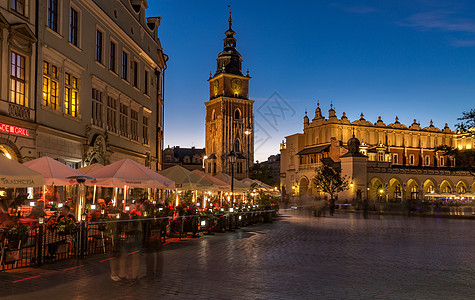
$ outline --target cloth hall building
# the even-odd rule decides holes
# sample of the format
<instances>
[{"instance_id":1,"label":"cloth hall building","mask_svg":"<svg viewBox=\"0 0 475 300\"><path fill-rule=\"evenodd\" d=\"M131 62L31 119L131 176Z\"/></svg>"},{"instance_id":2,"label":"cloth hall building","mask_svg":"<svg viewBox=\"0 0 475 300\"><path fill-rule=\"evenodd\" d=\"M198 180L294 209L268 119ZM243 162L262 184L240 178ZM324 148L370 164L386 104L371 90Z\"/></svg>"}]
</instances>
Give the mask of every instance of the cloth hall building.
<instances>
[{"instance_id":1,"label":"cloth hall building","mask_svg":"<svg viewBox=\"0 0 475 300\"><path fill-rule=\"evenodd\" d=\"M462 194L475 193L475 178L468 172L453 167L457 165L457 160L437 150L438 146L445 145L463 150L475 149L475 129L462 132L451 130L447 125L442 129L437 128L432 121L426 126L421 126L416 120L409 126L400 123L397 117L391 124L384 123L380 116L375 123L365 120L363 113L358 120L350 121L343 112L341 118L337 117L335 110L331 107L326 118L318 104L312 121L305 113L303 132L287 136L281 145L281 189L284 197L312 198L320 195L312 186L312 179L315 174L315 170L324 164L337 165L350 180L350 189L338 195L339 201L353 201L367 198L371 201L401 202L410 199L422 199L432 193Z\"/></svg>"}]
</instances>

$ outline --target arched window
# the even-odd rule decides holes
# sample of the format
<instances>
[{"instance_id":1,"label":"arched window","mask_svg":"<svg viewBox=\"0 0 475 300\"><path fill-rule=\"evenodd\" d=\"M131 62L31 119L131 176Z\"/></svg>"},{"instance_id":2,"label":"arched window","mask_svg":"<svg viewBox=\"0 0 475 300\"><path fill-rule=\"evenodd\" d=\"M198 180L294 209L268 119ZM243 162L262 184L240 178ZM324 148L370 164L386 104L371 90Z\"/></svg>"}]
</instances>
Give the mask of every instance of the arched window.
<instances>
[{"instance_id":1,"label":"arched window","mask_svg":"<svg viewBox=\"0 0 475 300\"><path fill-rule=\"evenodd\" d=\"M216 111L213 109L211 116L211 120L215 120L216 118Z\"/></svg>"},{"instance_id":2,"label":"arched window","mask_svg":"<svg viewBox=\"0 0 475 300\"><path fill-rule=\"evenodd\" d=\"M411 198L412 200L416 200L418 199L419 189L417 185L414 185L411 189Z\"/></svg>"},{"instance_id":3,"label":"arched window","mask_svg":"<svg viewBox=\"0 0 475 300\"><path fill-rule=\"evenodd\" d=\"M234 112L234 119L236 120L240 120L241 118L241 111L238 109L237 108Z\"/></svg>"},{"instance_id":4,"label":"arched window","mask_svg":"<svg viewBox=\"0 0 475 300\"><path fill-rule=\"evenodd\" d=\"M402 197L401 187L398 183L395 187L394 192L394 199L397 203L397 201L401 201Z\"/></svg>"},{"instance_id":5,"label":"arched window","mask_svg":"<svg viewBox=\"0 0 475 300\"><path fill-rule=\"evenodd\" d=\"M428 166L430 165L430 158L427 154L427 156L425 156L425 165Z\"/></svg>"}]
</instances>

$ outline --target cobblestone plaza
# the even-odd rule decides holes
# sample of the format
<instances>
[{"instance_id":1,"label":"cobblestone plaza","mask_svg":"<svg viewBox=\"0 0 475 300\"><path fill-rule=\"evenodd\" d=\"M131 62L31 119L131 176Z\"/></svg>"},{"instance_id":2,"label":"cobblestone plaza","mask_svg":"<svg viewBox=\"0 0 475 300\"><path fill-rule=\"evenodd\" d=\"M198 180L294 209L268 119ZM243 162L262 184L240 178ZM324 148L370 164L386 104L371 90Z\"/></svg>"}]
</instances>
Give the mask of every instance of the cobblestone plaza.
<instances>
[{"instance_id":1,"label":"cobblestone plaza","mask_svg":"<svg viewBox=\"0 0 475 300\"><path fill-rule=\"evenodd\" d=\"M163 251L156 253L139 253L129 254L139 256L144 274L146 263L156 262L161 266L161 276L145 276L135 285L111 281L108 256L94 257L87 259L47 265L39 269L25 269L0 273L2 295L8 295L7 299L49 298L82 299L264 299L469 299L475 292L475 240L473 236L473 220L425 218L410 218L372 215L368 220L357 214L338 214L333 217L316 218L304 210L284 210L273 223L247 227L231 232L172 242L164 246Z\"/></svg>"}]
</instances>

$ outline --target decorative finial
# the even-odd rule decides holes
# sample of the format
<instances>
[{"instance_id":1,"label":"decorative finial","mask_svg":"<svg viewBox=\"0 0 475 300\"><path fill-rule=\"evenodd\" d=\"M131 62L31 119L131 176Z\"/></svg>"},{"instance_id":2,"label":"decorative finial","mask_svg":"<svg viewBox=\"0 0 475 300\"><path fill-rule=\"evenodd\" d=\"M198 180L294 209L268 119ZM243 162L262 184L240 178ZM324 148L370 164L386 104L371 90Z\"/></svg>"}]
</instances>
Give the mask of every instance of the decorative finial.
<instances>
[{"instance_id":1,"label":"decorative finial","mask_svg":"<svg viewBox=\"0 0 475 300\"><path fill-rule=\"evenodd\" d=\"M378 116L378 121L382 121L381 118L381 116Z\"/></svg>"},{"instance_id":2,"label":"decorative finial","mask_svg":"<svg viewBox=\"0 0 475 300\"><path fill-rule=\"evenodd\" d=\"M231 29L232 25L232 13L231 8L232 2L230 2L229 6L228 4L229 12L229 17L228 21L229 25L229 29Z\"/></svg>"},{"instance_id":3,"label":"decorative finial","mask_svg":"<svg viewBox=\"0 0 475 300\"><path fill-rule=\"evenodd\" d=\"M433 126L433 122L431 118L430 123L431 128Z\"/></svg>"},{"instance_id":4,"label":"decorative finial","mask_svg":"<svg viewBox=\"0 0 475 300\"><path fill-rule=\"evenodd\" d=\"M307 116L307 109L305 109L305 116Z\"/></svg>"},{"instance_id":5,"label":"decorative finial","mask_svg":"<svg viewBox=\"0 0 475 300\"><path fill-rule=\"evenodd\" d=\"M395 123L399 123L399 119L397 115L396 115L395 119Z\"/></svg>"},{"instance_id":6,"label":"decorative finial","mask_svg":"<svg viewBox=\"0 0 475 300\"><path fill-rule=\"evenodd\" d=\"M212 72L210 71L209 76L211 79L212 75Z\"/></svg>"},{"instance_id":7,"label":"decorative finial","mask_svg":"<svg viewBox=\"0 0 475 300\"><path fill-rule=\"evenodd\" d=\"M353 127L353 132L352 137L355 138L355 129Z\"/></svg>"},{"instance_id":8,"label":"decorative finial","mask_svg":"<svg viewBox=\"0 0 475 300\"><path fill-rule=\"evenodd\" d=\"M342 118L346 118L346 113L344 112L343 111Z\"/></svg>"},{"instance_id":9,"label":"decorative finial","mask_svg":"<svg viewBox=\"0 0 475 300\"><path fill-rule=\"evenodd\" d=\"M319 100L317 100L317 108L319 108Z\"/></svg>"},{"instance_id":10,"label":"decorative finial","mask_svg":"<svg viewBox=\"0 0 475 300\"><path fill-rule=\"evenodd\" d=\"M330 104L331 108L332 110L333 108L332 99L331 101L331 106Z\"/></svg>"},{"instance_id":11,"label":"decorative finial","mask_svg":"<svg viewBox=\"0 0 475 300\"><path fill-rule=\"evenodd\" d=\"M249 77L249 69L247 69L247 77Z\"/></svg>"},{"instance_id":12,"label":"decorative finial","mask_svg":"<svg viewBox=\"0 0 475 300\"><path fill-rule=\"evenodd\" d=\"M364 114L361 112L360 116L360 120L363 120L364 118Z\"/></svg>"}]
</instances>

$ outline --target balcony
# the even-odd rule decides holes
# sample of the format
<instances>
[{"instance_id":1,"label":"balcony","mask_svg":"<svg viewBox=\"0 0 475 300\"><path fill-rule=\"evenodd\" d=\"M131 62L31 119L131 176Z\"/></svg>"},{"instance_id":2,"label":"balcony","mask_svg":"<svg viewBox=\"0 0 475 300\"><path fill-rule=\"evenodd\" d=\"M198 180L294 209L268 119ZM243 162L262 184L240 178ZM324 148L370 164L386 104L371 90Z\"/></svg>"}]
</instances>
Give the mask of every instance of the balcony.
<instances>
[{"instance_id":1,"label":"balcony","mask_svg":"<svg viewBox=\"0 0 475 300\"><path fill-rule=\"evenodd\" d=\"M298 170L301 171L310 170L314 170L320 167L321 167L322 164L319 161L318 163L302 164L299 165Z\"/></svg>"},{"instance_id":2,"label":"balcony","mask_svg":"<svg viewBox=\"0 0 475 300\"><path fill-rule=\"evenodd\" d=\"M31 109L27 107L6 101L2 100L0 100L0 114L9 116L18 119L29 121L33 120L33 115L34 111Z\"/></svg>"}]
</instances>

